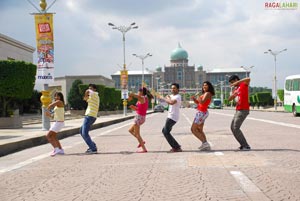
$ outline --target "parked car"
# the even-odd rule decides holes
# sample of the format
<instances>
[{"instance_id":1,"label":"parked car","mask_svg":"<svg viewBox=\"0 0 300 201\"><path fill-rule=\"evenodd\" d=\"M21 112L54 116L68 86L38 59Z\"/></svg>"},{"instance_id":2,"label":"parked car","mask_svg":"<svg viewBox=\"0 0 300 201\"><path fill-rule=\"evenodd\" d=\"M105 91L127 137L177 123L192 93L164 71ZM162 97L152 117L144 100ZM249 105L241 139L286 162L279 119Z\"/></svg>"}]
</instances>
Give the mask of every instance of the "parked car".
<instances>
[{"instance_id":1,"label":"parked car","mask_svg":"<svg viewBox=\"0 0 300 201\"><path fill-rule=\"evenodd\" d=\"M154 108L154 112L164 112L165 109L164 106L160 105L156 105Z\"/></svg>"},{"instance_id":2,"label":"parked car","mask_svg":"<svg viewBox=\"0 0 300 201\"><path fill-rule=\"evenodd\" d=\"M214 100L210 103L209 108L214 109L222 109L222 104L221 99L212 99Z\"/></svg>"}]
</instances>

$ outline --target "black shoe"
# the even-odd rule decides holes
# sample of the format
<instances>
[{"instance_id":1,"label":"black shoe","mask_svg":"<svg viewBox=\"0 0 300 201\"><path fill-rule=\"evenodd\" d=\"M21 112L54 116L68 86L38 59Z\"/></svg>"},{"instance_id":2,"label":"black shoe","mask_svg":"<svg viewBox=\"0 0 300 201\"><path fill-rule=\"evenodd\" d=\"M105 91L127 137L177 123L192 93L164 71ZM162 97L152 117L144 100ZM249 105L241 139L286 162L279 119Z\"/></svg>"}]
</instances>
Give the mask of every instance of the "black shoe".
<instances>
[{"instance_id":1,"label":"black shoe","mask_svg":"<svg viewBox=\"0 0 300 201\"><path fill-rule=\"evenodd\" d=\"M173 153L178 152L182 152L182 150L179 146L179 148L173 148L168 152Z\"/></svg>"},{"instance_id":2,"label":"black shoe","mask_svg":"<svg viewBox=\"0 0 300 201\"><path fill-rule=\"evenodd\" d=\"M241 146L240 145L239 150L244 151L250 151L251 149L251 147L249 146L245 147Z\"/></svg>"},{"instance_id":3,"label":"black shoe","mask_svg":"<svg viewBox=\"0 0 300 201\"><path fill-rule=\"evenodd\" d=\"M88 151L84 152L87 154L97 154L97 150L91 150L90 148L86 150Z\"/></svg>"}]
</instances>

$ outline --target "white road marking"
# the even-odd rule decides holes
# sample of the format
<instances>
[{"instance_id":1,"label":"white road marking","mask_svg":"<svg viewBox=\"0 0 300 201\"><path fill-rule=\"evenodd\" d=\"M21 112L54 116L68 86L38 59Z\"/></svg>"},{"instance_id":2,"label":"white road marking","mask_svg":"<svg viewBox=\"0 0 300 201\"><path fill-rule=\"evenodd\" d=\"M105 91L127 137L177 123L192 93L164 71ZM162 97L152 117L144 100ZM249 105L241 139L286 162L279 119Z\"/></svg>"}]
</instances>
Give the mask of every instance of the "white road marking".
<instances>
[{"instance_id":1,"label":"white road marking","mask_svg":"<svg viewBox=\"0 0 300 201\"><path fill-rule=\"evenodd\" d=\"M192 121L183 113L182 112L183 115L190 125L192 125Z\"/></svg>"},{"instance_id":2,"label":"white road marking","mask_svg":"<svg viewBox=\"0 0 300 201\"><path fill-rule=\"evenodd\" d=\"M98 134L95 135L91 138L93 139L97 137L102 136L114 131L124 127L126 127L133 124L132 122L130 123L128 123L118 127L108 130Z\"/></svg>"},{"instance_id":3,"label":"white road marking","mask_svg":"<svg viewBox=\"0 0 300 201\"><path fill-rule=\"evenodd\" d=\"M296 128L300 129L300 125L298 125L287 123L279 122L270 120L262 119L255 118L251 117L247 117L247 119L257 121L259 121L272 124L283 126L287 127ZM217 112L211 112L211 113L220 115L233 117L233 115L231 114L225 114Z\"/></svg>"},{"instance_id":4,"label":"white road marking","mask_svg":"<svg viewBox=\"0 0 300 201\"><path fill-rule=\"evenodd\" d=\"M272 124L279 125L287 127L297 128L300 129L300 126L298 125L288 123L278 122L270 120L260 119L250 117L248 118L247 119L259 121Z\"/></svg>"},{"instance_id":5,"label":"white road marking","mask_svg":"<svg viewBox=\"0 0 300 201\"><path fill-rule=\"evenodd\" d=\"M233 175L233 176L240 185L242 188L246 193L249 192L261 192L259 188L245 175L242 172L238 171L230 171L230 174Z\"/></svg>"},{"instance_id":6,"label":"white road marking","mask_svg":"<svg viewBox=\"0 0 300 201\"><path fill-rule=\"evenodd\" d=\"M219 156L224 155L224 153L222 152L214 152L214 155Z\"/></svg>"},{"instance_id":7,"label":"white road marking","mask_svg":"<svg viewBox=\"0 0 300 201\"><path fill-rule=\"evenodd\" d=\"M47 157L49 157L49 153L45 154L43 154L36 157L34 157L30 159L24 161L16 164L12 166L6 168L0 169L0 174L10 171L17 169L32 163L39 160L43 159Z\"/></svg>"},{"instance_id":8,"label":"white road marking","mask_svg":"<svg viewBox=\"0 0 300 201\"><path fill-rule=\"evenodd\" d=\"M0 169L0 174L8 172L13 170L18 169L25 166L40 160L46 158L50 156L49 153L47 153L29 159L16 164L9 167L4 168ZM96 135L95 137L91 137L94 139L96 137L102 136L114 131L130 125L133 123L127 123L127 124L111 129ZM83 143L83 141L81 142L77 142L72 145L73 146L68 146L64 147L64 149L68 149L73 147L79 144Z\"/></svg>"}]
</instances>

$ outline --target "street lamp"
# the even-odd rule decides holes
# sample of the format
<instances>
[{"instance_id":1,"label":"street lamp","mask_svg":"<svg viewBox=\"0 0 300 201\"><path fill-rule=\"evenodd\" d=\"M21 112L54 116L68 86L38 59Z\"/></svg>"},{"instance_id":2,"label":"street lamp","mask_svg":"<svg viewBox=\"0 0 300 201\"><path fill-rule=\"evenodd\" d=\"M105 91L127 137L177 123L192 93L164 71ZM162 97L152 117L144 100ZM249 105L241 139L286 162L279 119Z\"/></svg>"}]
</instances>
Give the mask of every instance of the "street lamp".
<instances>
[{"instance_id":1,"label":"street lamp","mask_svg":"<svg viewBox=\"0 0 300 201\"><path fill-rule=\"evenodd\" d=\"M221 102L223 105L224 98L223 91L223 87L224 81L219 81L220 83L220 87L221 95L220 93Z\"/></svg>"},{"instance_id":2,"label":"street lamp","mask_svg":"<svg viewBox=\"0 0 300 201\"><path fill-rule=\"evenodd\" d=\"M277 85L276 70L276 56L282 52L285 51L287 51L286 47L285 49L284 49L280 51L273 51L270 49L267 51L263 53L267 54L269 53L274 56L274 64L275 62L274 71L274 93L273 91L274 95L274 108L276 112L277 108Z\"/></svg>"},{"instance_id":3,"label":"street lamp","mask_svg":"<svg viewBox=\"0 0 300 201\"><path fill-rule=\"evenodd\" d=\"M155 78L157 81L156 91L158 92L158 82L160 78L161 77L157 77Z\"/></svg>"},{"instance_id":4,"label":"street lamp","mask_svg":"<svg viewBox=\"0 0 300 201\"><path fill-rule=\"evenodd\" d=\"M171 83L167 83L168 89L169 90L170 89Z\"/></svg>"},{"instance_id":5,"label":"street lamp","mask_svg":"<svg viewBox=\"0 0 300 201\"><path fill-rule=\"evenodd\" d=\"M125 36L126 32L127 32L132 29L137 29L138 27L135 22L134 22L127 26L115 26L114 24L110 23L107 24L113 28L111 29L115 29L121 32L123 37L123 70L126 74L127 75L126 67L125 52ZM122 91L123 96L124 94L123 104L123 113L125 117L127 114L127 95L124 95L127 94L128 87L127 80L126 81L126 87L125 85ZM128 79L128 77L124 78L127 79Z\"/></svg>"},{"instance_id":6,"label":"street lamp","mask_svg":"<svg viewBox=\"0 0 300 201\"><path fill-rule=\"evenodd\" d=\"M141 59L142 61L142 86L143 88L144 80L144 60L148 57L152 56L152 54L148 53L146 55L142 55L132 54L133 56L137 56L136 57Z\"/></svg>"},{"instance_id":7,"label":"street lamp","mask_svg":"<svg viewBox=\"0 0 300 201\"><path fill-rule=\"evenodd\" d=\"M247 73L248 71L250 74L250 70L255 66L246 67L242 66L239 68L243 68L246 72L246 77L248 77Z\"/></svg>"},{"instance_id":8,"label":"street lamp","mask_svg":"<svg viewBox=\"0 0 300 201\"><path fill-rule=\"evenodd\" d=\"M52 3L48 7L46 0L41 0L39 4L40 8L39 8L33 3L29 0L27 0L39 13L31 13L35 18L35 24L37 28L40 24L42 25L46 24L49 26L44 27L44 33L40 34L38 29L36 33L37 41L36 46L37 44L38 60L41 59L41 63L39 60L37 65L41 70L37 70L37 82L43 83L43 90L41 91L42 95L40 99L42 103L42 130L49 130L50 126L50 118L45 115L48 106L51 102L50 92L49 88L49 84L54 78L53 74L54 72L54 62L45 62L44 54L43 53L47 52L54 49L53 30L53 13L46 12L52 7L56 0L52 1ZM52 66L52 69L47 68ZM48 76L43 76L46 74Z\"/></svg>"},{"instance_id":9,"label":"street lamp","mask_svg":"<svg viewBox=\"0 0 300 201\"><path fill-rule=\"evenodd\" d=\"M156 77L155 79L157 80L156 91L158 94L158 85L159 87L158 82L160 78L161 77ZM156 102L158 105L158 100Z\"/></svg>"},{"instance_id":10,"label":"street lamp","mask_svg":"<svg viewBox=\"0 0 300 201\"><path fill-rule=\"evenodd\" d=\"M133 93L135 90L135 85L131 85L131 89Z\"/></svg>"}]
</instances>

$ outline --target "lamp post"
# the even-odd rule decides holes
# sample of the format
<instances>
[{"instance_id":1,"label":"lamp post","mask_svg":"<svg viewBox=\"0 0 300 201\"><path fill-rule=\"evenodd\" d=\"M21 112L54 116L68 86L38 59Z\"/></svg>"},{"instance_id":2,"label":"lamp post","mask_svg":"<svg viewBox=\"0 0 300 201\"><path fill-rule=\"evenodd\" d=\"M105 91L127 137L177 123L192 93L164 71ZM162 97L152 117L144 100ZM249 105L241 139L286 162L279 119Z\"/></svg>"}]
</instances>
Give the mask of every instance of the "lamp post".
<instances>
[{"instance_id":1,"label":"lamp post","mask_svg":"<svg viewBox=\"0 0 300 201\"><path fill-rule=\"evenodd\" d=\"M150 72L151 72L151 79L152 77L151 82L151 89L155 90L154 85L154 76L155 72L147 68L145 69Z\"/></svg>"},{"instance_id":2,"label":"lamp post","mask_svg":"<svg viewBox=\"0 0 300 201\"><path fill-rule=\"evenodd\" d=\"M274 95L274 108L276 112L277 108L277 85L276 70L276 59L277 55L284 51L287 51L286 47L285 49L284 49L280 51L273 51L270 49L267 51L263 53L267 54L268 54L268 53L274 56L274 64L275 62L274 69L274 93L273 91Z\"/></svg>"},{"instance_id":3,"label":"lamp post","mask_svg":"<svg viewBox=\"0 0 300 201\"><path fill-rule=\"evenodd\" d=\"M53 13L46 12L52 7L56 0L52 1L49 7L46 0L40 0L39 4L40 8L39 8L33 3L29 0L27 0L39 13L33 13L35 20L37 44L38 62L38 66L40 70L37 71L37 82L43 83L42 95L40 99L42 103L42 130L49 130L50 126L50 118L45 115L48 106L51 102L50 92L48 84L54 81L54 61L47 62L45 57L50 51L53 52L54 48L53 43L54 45L53 34ZM40 24L44 32L42 34L38 32ZM51 54L52 58L54 58L54 54Z\"/></svg>"},{"instance_id":4,"label":"lamp post","mask_svg":"<svg viewBox=\"0 0 300 201\"><path fill-rule=\"evenodd\" d=\"M159 87L158 82L160 78L160 77L156 77L155 79L157 80L156 91L158 94L158 85ZM156 102L158 105L158 100L156 99L157 100Z\"/></svg>"},{"instance_id":5,"label":"lamp post","mask_svg":"<svg viewBox=\"0 0 300 201\"><path fill-rule=\"evenodd\" d=\"M132 92L135 92L135 85L131 85L131 88Z\"/></svg>"},{"instance_id":6,"label":"lamp post","mask_svg":"<svg viewBox=\"0 0 300 201\"><path fill-rule=\"evenodd\" d=\"M224 92L225 90L224 94L225 92L225 97L227 101L227 105L229 103L228 100L227 91L227 87L229 87L228 84L225 83L228 83L227 77L228 78L231 76L227 74L225 76L224 85L224 90L225 88ZM232 105L232 100L231 102L231 107Z\"/></svg>"},{"instance_id":7,"label":"lamp post","mask_svg":"<svg viewBox=\"0 0 300 201\"><path fill-rule=\"evenodd\" d=\"M223 90L223 85L224 81L219 81L220 83L220 87L221 95L220 93L221 101L222 106L223 104L224 99Z\"/></svg>"},{"instance_id":8,"label":"lamp post","mask_svg":"<svg viewBox=\"0 0 300 201\"><path fill-rule=\"evenodd\" d=\"M196 84L196 94L200 93L199 92L199 87L200 85L198 81Z\"/></svg>"},{"instance_id":9,"label":"lamp post","mask_svg":"<svg viewBox=\"0 0 300 201\"><path fill-rule=\"evenodd\" d=\"M171 83L167 83L168 89L169 90L170 89Z\"/></svg>"},{"instance_id":10,"label":"lamp post","mask_svg":"<svg viewBox=\"0 0 300 201\"><path fill-rule=\"evenodd\" d=\"M134 22L127 26L115 26L114 24L110 23L107 24L113 28L111 29L115 29L121 32L123 37L123 71L125 76L124 77L125 80L123 80L125 86L122 86L123 102L123 113L125 117L127 114L127 100L128 86L127 81L128 77L126 76L127 74L126 66L125 53L125 35L129 30L133 29L137 29L138 27L135 22Z\"/></svg>"},{"instance_id":11,"label":"lamp post","mask_svg":"<svg viewBox=\"0 0 300 201\"><path fill-rule=\"evenodd\" d=\"M183 90L185 87L185 65L184 67L185 62L183 59L182 70L182 81L183 81L182 86Z\"/></svg>"},{"instance_id":12,"label":"lamp post","mask_svg":"<svg viewBox=\"0 0 300 201\"><path fill-rule=\"evenodd\" d=\"M247 67L241 66L241 68L243 68L246 72L246 77L248 77L247 72L251 73L250 72L250 68L251 70L254 66Z\"/></svg>"},{"instance_id":13,"label":"lamp post","mask_svg":"<svg viewBox=\"0 0 300 201\"><path fill-rule=\"evenodd\" d=\"M146 55L142 55L132 54L133 56L137 56L136 57L141 59L142 61L142 86L143 88L144 80L144 60L148 57L152 56L152 54L148 53Z\"/></svg>"},{"instance_id":14,"label":"lamp post","mask_svg":"<svg viewBox=\"0 0 300 201\"><path fill-rule=\"evenodd\" d=\"M158 82L160 78L161 77L157 77L155 78L157 81L156 91L158 92Z\"/></svg>"}]
</instances>

